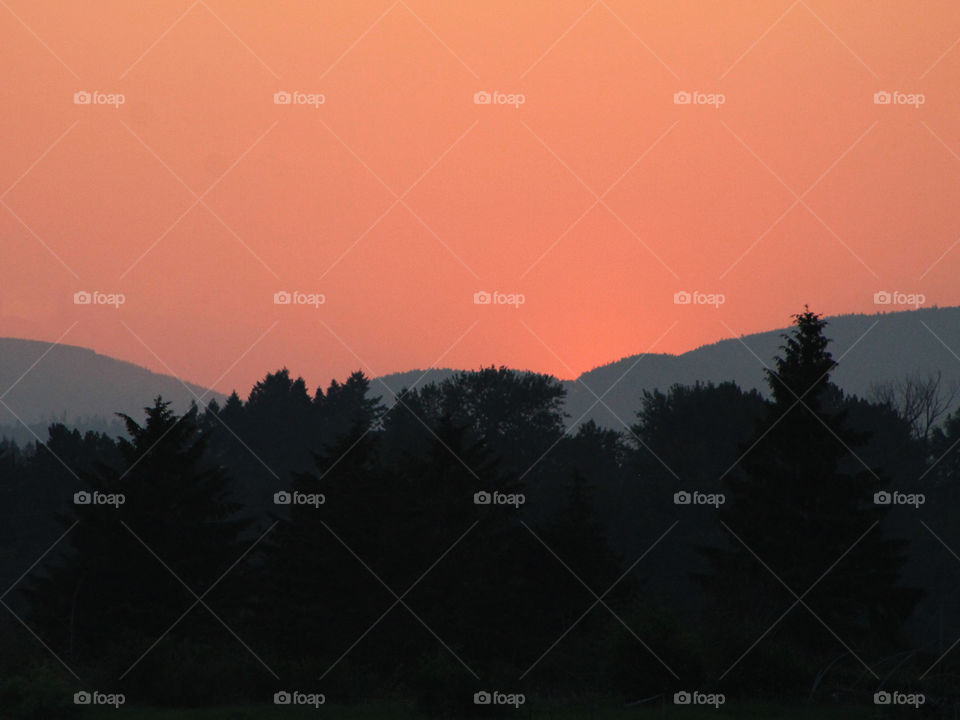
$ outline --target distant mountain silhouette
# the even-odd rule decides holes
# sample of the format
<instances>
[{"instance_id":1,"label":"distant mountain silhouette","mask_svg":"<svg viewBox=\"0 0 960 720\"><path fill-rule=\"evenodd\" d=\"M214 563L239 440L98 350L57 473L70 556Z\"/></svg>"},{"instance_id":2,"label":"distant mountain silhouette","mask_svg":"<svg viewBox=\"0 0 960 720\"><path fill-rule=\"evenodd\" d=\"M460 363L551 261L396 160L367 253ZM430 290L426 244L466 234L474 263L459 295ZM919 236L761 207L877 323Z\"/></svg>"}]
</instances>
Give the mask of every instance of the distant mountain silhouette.
<instances>
[{"instance_id":1,"label":"distant mountain silhouette","mask_svg":"<svg viewBox=\"0 0 960 720\"><path fill-rule=\"evenodd\" d=\"M46 439L45 425L56 420L81 428L106 429L116 412L123 412L140 418L144 408L158 394L171 401L178 411L186 410L194 396L174 377L155 373L143 367L106 356L82 347L59 345L51 349L49 343L22 339L0 338L0 397L10 410L0 404L0 434L22 441L35 439L19 422L28 423L41 438ZM222 403L224 396L197 385L186 383L190 390L204 398L204 405L213 398Z\"/></svg>"},{"instance_id":2,"label":"distant mountain silhouette","mask_svg":"<svg viewBox=\"0 0 960 720\"><path fill-rule=\"evenodd\" d=\"M634 355L594 369L573 380L563 380L568 392L566 408L571 426L592 419L604 426L622 430L624 424L631 425L641 404L643 391L658 388L665 391L673 384L732 380L745 389L756 388L766 396L768 391L763 372L764 365L770 367L783 341L784 328L720 341L679 355L663 354ZM911 374L942 371L944 386L960 385L960 308L956 307L934 308L870 315L856 314L829 317L826 333L832 340L830 349L839 365L832 379L849 394L869 396L871 383L900 380ZM395 393L419 380L418 386L448 378L454 371L449 368L389 374L372 382L371 393L382 395L385 404L393 404L393 396L383 385Z\"/></svg>"},{"instance_id":3,"label":"distant mountain silhouette","mask_svg":"<svg viewBox=\"0 0 960 720\"><path fill-rule=\"evenodd\" d=\"M173 402L174 410L184 411L194 396L175 378L77 346L58 345L30 370L31 366L49 349L49 343L0 337L0 398L43 438L46 424L56 419L80 428L106 429L117 411L137 416L158 393ZM566 408L571 426L592 419L606 427L618 429L633 422L645 390L668 389L672 384L732 380L745 389L755 388L767 395L762 365L772 365L787 325L780 329L725 340L678 355L662 354L634 355L588 371L575 380L562 380L568 392ZM899 380L910 374L942 371L944 386L960 385L960 307L933 308L873 315L856 314L831 317L826 332L833 341L830 348L839 364L833 380L848 393L868 396L871 383ZM457 370L445 368L401 372L383 376L371 382L370 395L380 395L389 407L400 389L444 380ZM0 433L24 442L34 437L0 404ZM225 396L188 382L193 393L223 403Z\"/></svg>"}]
</instances>

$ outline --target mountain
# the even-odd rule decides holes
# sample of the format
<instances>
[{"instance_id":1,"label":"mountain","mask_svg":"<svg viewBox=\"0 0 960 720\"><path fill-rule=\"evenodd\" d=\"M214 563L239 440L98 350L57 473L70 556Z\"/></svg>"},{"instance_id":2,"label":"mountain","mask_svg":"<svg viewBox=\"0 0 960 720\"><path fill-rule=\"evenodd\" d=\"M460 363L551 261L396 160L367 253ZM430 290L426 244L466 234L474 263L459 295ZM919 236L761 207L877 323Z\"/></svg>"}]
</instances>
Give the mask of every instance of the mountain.
<instances>
[{"instance_id":1,"label":"mountain","mask_svg":"<svg viewBox=\"0 0 960 720\"><path fill-rule=\"evenodd\" d=\"M102 355L82 347L63 345L51 347L50 343L12 338L0 338L0 434L22 442L36 439L21 423L26 423L41 438L46 439L46 425L55 419L83 429L106 429L119 427L113 420L117 411L139 418L148 402L158 394L171 401L177 412L186 411L195 394L202 397L204 406L212 398L222 403L225 396L186 382L186 386L174 377L155 373L143 367Z\"/></svg>"},{"instance_id":2,"label":"mountain","mask_svg":"<svg viewBox=\"0 0 960 720\"><path fill-rule=\"evenodd\" d=\"M172 401L175 411L184 412L195 395L223 403L224 395L187 383L188 390L178 379L80 347L0 337L0 433L23 443L34 439L13 413L44 439L47 424L55 419L83 429L123 431L114 420L116 411L139 417L145 404L158 394ZM594 369L575 379L562 381L568 393L565 407L571 427L591 419L604 426L619 429L631 424L642 402L643 390L668 389L672 384L732 380L745 389L756 388L767 395L763 366L772 366L786 328L723 340L679 355L663 354L634 355ZM845 315L828 318L827 334L833 341L830 348L839 364L832 378L848 393L868 397L873 383L902 380L905 376L941 371L945 387L960 387L960 307L935 308L871 315ZM388 406L401 389L442 381L457 370L446 368L393 373L373 380L370 395L380 395Z\"/></svg>"},{"instance_id":3,"label":"mountain","mask_svg":"<svg viewBox=\"0 0 960 720\"><path fill-rule=\"evenodd\" d=\"M732 380L745 389L755 388L767 395L768 389L764 379L764 366L772 367L788 327L724 340L679 355L653 354L631 356L586 372L574 380L562 381L567 390L566 411L572 426L591 419L604 426L619 429L632 423L641 404L644 390L660 389L665 391L673 384ZM956 307L934 308L871 315L857 314L828 317L827 336L832 339L830 349L838 365L832 379L849 394L869 397L872 384L901 380L910 375L942 371L944 388L960 387L960 308ZM437 369L391 374L378 379L371 387L372 394L382 395L387 405L392 404L393 397L384 385L394 393L418 380L417 386L449 377L455 370Z\"/></svg>"}]
</instances>

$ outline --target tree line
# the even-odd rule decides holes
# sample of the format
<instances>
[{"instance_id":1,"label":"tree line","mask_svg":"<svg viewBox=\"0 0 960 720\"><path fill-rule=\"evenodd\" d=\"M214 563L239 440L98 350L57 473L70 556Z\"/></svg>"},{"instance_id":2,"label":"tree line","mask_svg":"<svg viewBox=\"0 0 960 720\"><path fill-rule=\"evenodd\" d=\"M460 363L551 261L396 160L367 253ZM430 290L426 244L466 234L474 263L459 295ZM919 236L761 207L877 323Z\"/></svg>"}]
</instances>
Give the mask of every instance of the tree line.
<instances>
[{"instance_id":1,"label":"tree line","mask_svg":"<svg viewBox=\"0 0 960 720\"><path fill-rule=\"evenodd\" d=\"M432 715L471 713L473 692L487 686L543 698L612 698L618 702L667 701L684 688L722 692L730 697L865 701L878 688L921 689L944 703L956 692L955 660L945 651L960 634L954 581L960 565L948 547L960 538L952 512L960 481L960 413L929 423L913 402L906 412L892 391L869 400L846 395L829 380L835 367L823 318L807 309L796 316L774 365L765 370L769 396L726 382L646 392L636 415L618 431L587 422L568 431L563 387L552 377L491 366L403 392L387 407L361 372L314 392L284 369L266 376L247 395L177 414L159 397L137 418L122 415L127 434L116 438L52 424L45 443L0 445L0 566L9 588L0 659L0 704L24 716L55 717L79 683L121 691L139 703L180 706L268 701L279 688L298 688L347 702L375 698L409 699Z\"/></svg>"}]
</instances>

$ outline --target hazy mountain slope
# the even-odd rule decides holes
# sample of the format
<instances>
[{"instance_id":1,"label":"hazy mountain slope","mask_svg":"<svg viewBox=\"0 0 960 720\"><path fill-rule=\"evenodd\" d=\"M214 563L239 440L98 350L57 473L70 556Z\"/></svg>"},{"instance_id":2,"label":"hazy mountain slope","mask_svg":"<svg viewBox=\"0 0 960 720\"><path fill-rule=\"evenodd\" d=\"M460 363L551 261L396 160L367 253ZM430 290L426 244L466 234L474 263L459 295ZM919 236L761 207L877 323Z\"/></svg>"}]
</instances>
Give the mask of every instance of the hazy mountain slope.
<instances>
[{"instance_id":1,"label":"hazy mountain slope","mask_svg":"<svg viewBox=\"0 0 960 720\"><path fill-rule=\"evenodd\" d=\"M158 394L171 401L176 412L185 410L193 396L177 378L155 373L137 365L99 354L89 349L61 344L50 349L50 343L0 337L0 397L10 410L0 404L0 428L22 427L17 418L32 426L55 419L63 419L69 424L85 425L109 420L117 412L124 412L136 417L142 416L142 409ZM188 382L189 389L204 398L204 405L211 399L224 400L224 396Z\"/></svg>"},{"instance_id":2,"label":"hazy mountain slope","mask_svg":"<svg viewBox=\"0 0 960 720\"><path fill-rule=\"evenodd\" d=\"M49 343L0 337L0 399L25 422L38 429L54 418L82 426L100 426L121 411L139 417L143 406L158 394L173 401L176 412L185 410L193 396L176 378L151 372L142 367L75 346L61 345L49 350ZM604 425L617 428L632 423L645 389L666 389L674 383L733 380L745 388L757 388L766 393L762 365L771 365L787 328L725 340L677 356L661 354L628 357L594 369L573 380L562 381L568 391L566 407L571 423L591 418ZM849 393L867 395L873 382L901 379L910 373L942 371L945 385L960 384L960 308L951 307L873 315L848 315L829 318L827 333L833 340L831 349L840 364L833 379ZM373 380L370 394L381 396L387 406L401 389L441 381L456 372L448 368L395 373ZM0 435L15 428L18 439L25 431L11 412L0 404ZM188 383L193 393L222 403L225 396ZM593 393L603 396L603 404L597 403Z\"/></svg>"},{"instance_id":3,"label":"hazy mountain slope","mask_svg":"<svg viewBox=\"0 0 960 720\"><path fill-rule=\"evenodd\" d=\"M673 383L690 384L696 381L714 381L732 380L744 388L756 388L767 394L763 370L765 365L772 366L787 328L725 340L677 356L667 355L633 356L592 370L568 385L567 409L573 422L584 414L605 425L623 427L614 414L629 425L640 403L644 389L659 388L665 390ZM839 365L832 378L847 392L863 396L869 395L871 383L901 379L910 373L942 371L945 385L960 383L960 308L931 308L912 311L875 315L847 315L828 318L827 334L833 341L830 348ZM612 390L602 399L611 409L595 404L596 399L586 388L600 396L612 386Z\"/></svg>"},{"instance_id":4,"label":"hazy mountain slope","mask_svg":"<svg viewBox=\"0 0 960 720\"><path fill-rule=\"evenodd\" d=\"M679 355L656 354L628 357L594 369L573 380L563 381L568 391L566 407L571 423L593 419L606 426L620 428L633 422L645 389L667 389L675 383L691 384L697 381L733 381L745 388L756 388L765 394L764 364L771 367L788 328L719 341ZM847 315L828 318L827 335L832 339L831 350L839 364L833 378L846 392L865 396L869 394L871 383L901 379L910 373L942 371L945 385L960 384L960 308L950 307L872 315ZM420 380L418 385L443 380L455 371L448 369L391 374L380 379L395 392ZM389 405L393 399L380 383L375 381L371 389ZM594 394L601 396L608 409L596 401Z\"/></svg>"},{"instance_id":5,"label":"hazy mountain slope","mask_svg":"<svg viewBox=\"0 0 960 720\"><path fill-rule=\"evenodd\" d=\"M453 375L458 370L446 368L425 370L415 370L393 373L376 378L371 381L370 394L374 396L380 396L385 405L392 405L394 401L394 395L398 394L402 389L413 389L431 383L438 383Z\"/></svg>"}]
</instances>

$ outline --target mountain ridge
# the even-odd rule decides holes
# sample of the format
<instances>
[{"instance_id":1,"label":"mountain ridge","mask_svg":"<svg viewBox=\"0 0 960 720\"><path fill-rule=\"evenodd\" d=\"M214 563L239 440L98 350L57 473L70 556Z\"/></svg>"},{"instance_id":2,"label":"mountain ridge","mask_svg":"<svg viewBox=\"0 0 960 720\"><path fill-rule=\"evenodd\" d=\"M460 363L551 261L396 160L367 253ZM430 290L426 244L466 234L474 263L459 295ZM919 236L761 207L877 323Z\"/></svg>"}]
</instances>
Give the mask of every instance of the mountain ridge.
<instances>
[{"instance_id":1,"label":"mountain ridge","mask_svg":"<svg viewBox=\"0 0 960 720\"><path fill-rule=\"evenodd\" d=\"M185 412L195 395L223 404L226 395L84 347L5 337L0 342L0 434L25 442L45 436L45 424L56 420L83 429L106 429L118 411L137 417L154 396L161 395L172 402L175 412ZM772 366L789 326L710 342L681 354L657 353L631 355L584 372L576 378L559 380L567 392L564 408L570 428L592 419L602 426L621 429L631 424L642 404L644 391L667 390L674 384L733 381L746 390L755 388L767 395L763 369ZM832 378L848 394L869 397L872 384L903 380L907 376L942 371L945 387L960 387L960 307L934 307L873 315L860 313L826 317L830 348L839 364ZM392 373L372 379L370 396L380 396L388 407L401 390L441 381L462 370L451 368L430 368ZM23 428L20 420L31 426L32 432Z\"/></svg>"},{"instance_id":2,"label":"mountain ridge","mask_svg":"<svg viewBox=\"0 0 960 720\"><path fill-rule=\"evenodd\" d=\"M213 398L222 403L226 396L193 383L183 382L173 376L154 372L137 364L104 355L85 347L26 339L2 337L0 343L0 429L9 437L34 439L33 434L22 426L28 425L43 438L46 424L55 420L86 428L108 424L118 411L138 417L152 398L159 395L171 401L174 411L186 411L195 394L204 398L204 404Z\"/></svg>"},{"instance_id":3,"label":"mountain ridge","mask_svg":"<svg viewBox=\"0 0 960 720\"><path fill-rule=\"evenodd\" d=\"M641 406L644 390L667 390L674 384L733 381L745 390L756 389L767 396L764 367L772 367L789 326L725 339L703 345L681 354L653 353L628 356L585 372L575 378L560 381L568 391L565 406L570 427L592 419L603 426L620 429L631 424ZM830 349L838 363L832 378L846 393L868 398L872 384L903 380L906 376L941 371L945 387L960 386L960 307L935 307L876 314L855 313L827 317L826 335L831 339ZM422 377L417 385L443 380L458 371L446 368L431 370L414 370L386 375L377 379L396 393L413 380ZM381 394L383 387L378 383L371 387L371 394ZM384 393L384 402L392 404L390 393Z\"/></svg>"}]
</instances>

